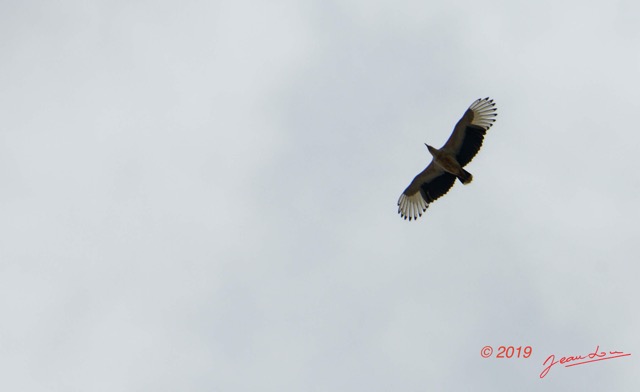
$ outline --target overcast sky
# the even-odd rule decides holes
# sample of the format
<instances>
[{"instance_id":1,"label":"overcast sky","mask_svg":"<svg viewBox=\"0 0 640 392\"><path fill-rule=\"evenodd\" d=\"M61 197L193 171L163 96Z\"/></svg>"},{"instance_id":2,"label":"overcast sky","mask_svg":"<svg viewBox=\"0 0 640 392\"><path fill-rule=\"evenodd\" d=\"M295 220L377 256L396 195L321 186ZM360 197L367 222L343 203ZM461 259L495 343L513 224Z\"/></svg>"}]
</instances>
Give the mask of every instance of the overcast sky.
<instances>
[{"instance_id":1,"label":"overcast sky","mask_svg":"<svg viewBox=\"0 0 640 392\"><path fill-rule=\"evenodd\" d=\"M0 1L0 389L8 391L391 391L639 390L638 233L640 182L640 130L636 124L640 106L640 4L630 1L290 1ZM467 168L475 177L468 187L458 183L417 222L403 221L397 213L397 197L431 158L423 143L441 146L464 111L476 98L495 98L499 114L478 156ZM597 347L633 355L574 367L555 366L543 380L538 377L548 356L587 355ZM500 345L533 348L530 358L495 359ZM489 344L496 352L484 360L479 351Z\"/></svg>"}]
</instances>

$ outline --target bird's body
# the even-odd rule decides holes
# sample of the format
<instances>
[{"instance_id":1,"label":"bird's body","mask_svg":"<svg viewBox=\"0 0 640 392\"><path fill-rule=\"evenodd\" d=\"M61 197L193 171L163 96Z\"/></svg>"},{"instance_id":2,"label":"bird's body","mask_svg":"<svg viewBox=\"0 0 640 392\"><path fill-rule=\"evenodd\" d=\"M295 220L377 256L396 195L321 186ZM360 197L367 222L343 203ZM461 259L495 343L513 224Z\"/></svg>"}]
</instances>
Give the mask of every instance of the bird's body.
<instances>
[{"instance_id":1,"label":"bird's body","mask_svg":"<svg viewBox=\"0 0 640 392\"><path fill-rule=\"evenodd\" d=\"M465 185L471 182L473 178L471 174L463 169L475 156L481 147L486 132L493 124L497 115L495 105L489 98L475 100L456 125L453 132L445 144L439 149L426 145L433 158L432 162L419 174L415 178L398 199L398 213L405 219L417 219L428 208L429 204L448 192L457 178Z\"/></svg>"},{"instance_id":2,"label":"bird's body","mask_svg":"<svg viewBox=\"0 0 640 392\"><path fill-rule=\"evenodd\" d=\"M428 148L433 157L433 163L445 171L454 175L464 184L467 184L471 182L473 177L469 172L465 171L457 160L455 152L450 151L446 149L439 150L427 145Z\"/></svg>"}]
</instances>

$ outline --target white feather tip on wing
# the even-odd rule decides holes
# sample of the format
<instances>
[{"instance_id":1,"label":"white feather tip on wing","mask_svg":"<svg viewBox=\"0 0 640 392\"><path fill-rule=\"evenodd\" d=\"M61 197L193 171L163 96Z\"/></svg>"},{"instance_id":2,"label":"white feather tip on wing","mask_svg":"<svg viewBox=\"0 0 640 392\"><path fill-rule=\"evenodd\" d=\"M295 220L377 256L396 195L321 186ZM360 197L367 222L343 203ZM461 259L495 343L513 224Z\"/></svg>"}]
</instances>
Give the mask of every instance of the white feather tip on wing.
<instances>
[{"instance_id":1,"label":"white feather tip on wing","mask_svg":"<svg viewBox=\"0 0 640 392\"><path fill-rule=\"evenodd\" d=\"M398 201L398 213L405 219L414 220L421 216L425 212L429 205L421 196L420 192L416 192L414 195L408 196L403 193L400 197Z\"/></svg>"},{"instance_id":2,"label":"white feather tip on wing","mask_svg":"<svg viewBox=\"0 0 640 392\"><path fill-rule=\"evenodd\" d=\"M472 103L469 109L473 111L474 117L471 124L479 126L486 130L488 130L493 124L497 115L497 109L493 100L488 98L479 99Z\"/></svg>"}]
</instances>

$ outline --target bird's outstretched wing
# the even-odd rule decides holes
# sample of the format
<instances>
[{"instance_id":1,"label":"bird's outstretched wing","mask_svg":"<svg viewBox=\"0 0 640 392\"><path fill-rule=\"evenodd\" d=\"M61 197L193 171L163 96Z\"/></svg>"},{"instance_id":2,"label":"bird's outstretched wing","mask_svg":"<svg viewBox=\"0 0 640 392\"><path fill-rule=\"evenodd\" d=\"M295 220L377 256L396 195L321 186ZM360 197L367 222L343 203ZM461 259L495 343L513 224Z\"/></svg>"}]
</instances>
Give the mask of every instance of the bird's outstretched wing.
<instances>
[{"instance_id":1,"label":"bird's outstretched wing","mask_svg":"<svg viewBox=\"0 0 640 392\"><path fill-rule=\"evenodd\" d=\"M469 163L475 156L481 148L486 132L493 124L497 115L495 105L492 99L487 98L479 99L472 103L463 116L456 125L451 136L440 150L447 150L455 153L457 160L463 167Z\"/></svg>"},{"instance_id":2,"label":"bird's outstretched wing","mask_svg":"<svg viewBox=\"0 0 640 392\"><path fill-rule=\"evenodd\" d=\"M426 210L430 203L447 193L454 183L457 178L453 175L446 172L438 166L432 161L430 165L413 179L411 183L401 195L398 201L398 213L405 219L416 219L422 215Z\"/></svg>"}]
</instances>

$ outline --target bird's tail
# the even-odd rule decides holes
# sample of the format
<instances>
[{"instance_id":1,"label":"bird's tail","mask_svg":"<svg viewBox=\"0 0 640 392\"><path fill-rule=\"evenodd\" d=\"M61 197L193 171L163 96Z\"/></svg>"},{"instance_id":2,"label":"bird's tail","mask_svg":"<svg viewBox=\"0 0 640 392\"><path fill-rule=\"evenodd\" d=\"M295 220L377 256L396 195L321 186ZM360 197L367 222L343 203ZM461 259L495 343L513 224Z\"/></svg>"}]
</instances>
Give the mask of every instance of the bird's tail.
<instances>
[{"instance_id":1,"label":"bird's tail","mask_svg":"<svg viewBox=\"0 0 640 392\"><path fill-rule=\"evenodd\" d=\"M473 178L472 174L467 171L463 169L462 170L462 171L458 178L464 185L469 184L473 179Z\"/></svg>"}]
</instances>

